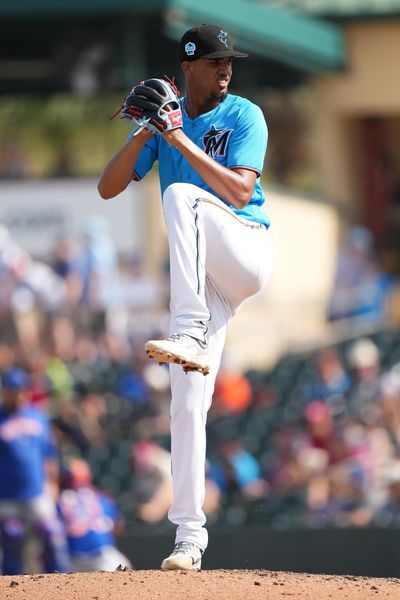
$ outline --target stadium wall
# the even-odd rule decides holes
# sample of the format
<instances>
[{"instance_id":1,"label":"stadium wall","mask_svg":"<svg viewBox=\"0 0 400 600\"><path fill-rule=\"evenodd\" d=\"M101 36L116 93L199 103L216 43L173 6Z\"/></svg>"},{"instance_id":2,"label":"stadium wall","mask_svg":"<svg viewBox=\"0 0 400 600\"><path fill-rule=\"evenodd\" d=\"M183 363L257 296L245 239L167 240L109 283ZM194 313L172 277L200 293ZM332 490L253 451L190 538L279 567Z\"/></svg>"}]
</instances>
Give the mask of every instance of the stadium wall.
<instances>
[{"instance_id":1,"label":"stadium wall","mask_svg":"<svg viewBox=\"0 0 400 600\"><path fill-rule=\"evenodd\" d=\"M203 569L264 569L276 571L285 571L347 575L352 576L400 577L400 529L340 529L276 531L261 527L236 527L230 530L210 530L210 544L204 556ZM172 528L170 533L154 534L126 533L119 541L120 548L127 554L137 569L157 569L162 558L170 552L173 539Z\"/></svg>"}]
</instances>

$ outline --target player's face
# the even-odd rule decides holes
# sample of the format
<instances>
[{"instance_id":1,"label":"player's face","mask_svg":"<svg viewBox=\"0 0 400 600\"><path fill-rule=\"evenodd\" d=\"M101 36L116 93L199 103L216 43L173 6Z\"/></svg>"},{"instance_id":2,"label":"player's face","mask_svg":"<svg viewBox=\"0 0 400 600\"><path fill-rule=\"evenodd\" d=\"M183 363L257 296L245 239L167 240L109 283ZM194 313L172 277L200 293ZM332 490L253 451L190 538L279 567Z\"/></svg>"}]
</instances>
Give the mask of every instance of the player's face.
<instances>
[{"instance_id":1,"label":"player's face","mask_svg":"<svg viewBox=\"0 0 400 600\"><path fill-rule=\"evenodd\" d=\"M198 94L216 100L220 100L227 94L228 88L232 75L232 58L204 59L194 60L190 65L190 77L195 85Z\"/></svg>"}]
</instances>

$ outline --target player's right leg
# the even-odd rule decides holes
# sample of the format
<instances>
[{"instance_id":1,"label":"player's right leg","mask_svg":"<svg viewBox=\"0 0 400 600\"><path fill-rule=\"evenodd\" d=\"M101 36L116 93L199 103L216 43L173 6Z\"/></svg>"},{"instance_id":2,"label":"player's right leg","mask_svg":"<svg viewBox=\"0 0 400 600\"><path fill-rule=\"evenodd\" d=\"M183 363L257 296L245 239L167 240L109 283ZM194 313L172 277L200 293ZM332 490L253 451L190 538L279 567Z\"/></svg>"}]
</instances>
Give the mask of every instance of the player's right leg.
<instances>
[{"instance_id":1,"label":"player's right leg","mask_svg":"<svg viewBox=\"0 0 400 600\"><path fill-rule=\"evenodd\" d=\"M164 193L163 204L170 248L171 314L174 325L171 337L165 340L150 340L145 347L147 354L159 362L180 364L186 370L198 370L204 374L208 373L210 365L207 350L207 339L210 310L205 298L206 280L210 280L221 295L235 311L245 298L257 292L263 285L270 271L272 260L270 236L263 225L241 219L219 199L195 186L188 184L172 184Z\"/></svg>"},{"instance_id":2,"label":"player's right leg","mask_svg":"<svg viewBox=\"0 0 400 600\"><path fill-rule=\"evenodd\" d=\"M208 375L210 368L207 347L207 343L193 337L184 333L173 333L170 337L160 340L151 340L146 343L145 348L146 354L161 364L166 363L170 363L180 365L186 373L196 371L203 373L203 375Z\"/></svg>"},{"instance_id":3,"label":"player's right leg","mask_svg":"<svg viewBox=\"0 0 400 600\"><path fill-rule=\"evenodd\" d=\"M163 208L168 235L170 254L170 277L171 287L170 308L174 327L169 338L165 340L150 340L145 346L146 354L161 363L174 363L180 365L187 371L198 371L206 375L209 371L207 347L207 335L210 312L205 299L206 277L205 266L206 242L195 206L199 189L191 185L175 184L168 187L163 196Z\"/></svg>"}]
</instances>

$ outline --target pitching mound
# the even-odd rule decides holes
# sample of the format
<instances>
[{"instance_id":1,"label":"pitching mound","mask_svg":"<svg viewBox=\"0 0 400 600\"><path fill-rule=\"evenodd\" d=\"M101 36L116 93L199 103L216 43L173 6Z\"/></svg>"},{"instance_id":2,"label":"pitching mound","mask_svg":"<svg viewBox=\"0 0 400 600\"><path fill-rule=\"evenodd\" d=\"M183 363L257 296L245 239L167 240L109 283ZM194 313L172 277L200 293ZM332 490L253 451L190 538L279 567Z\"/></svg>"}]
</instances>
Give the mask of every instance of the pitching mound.
<instances>
[{"instance_id":1,"label":"pitching mound","mask_svg":"<svg viewBox=\"0 0 400 600\"><path fill-rule=\"evenodd\" d=\"M108 573L33 575L9 577L0 577L0 599L20 600L131 600L135 598L142 600L169 600L174 599L197 600L284 600L288 598L307 600L336 599L362 600L400 598L400 579L385 579L348 576L327 576L253 570L216 570L212 571L188 572L137 571Z\"/></svg>"}]
</instances>

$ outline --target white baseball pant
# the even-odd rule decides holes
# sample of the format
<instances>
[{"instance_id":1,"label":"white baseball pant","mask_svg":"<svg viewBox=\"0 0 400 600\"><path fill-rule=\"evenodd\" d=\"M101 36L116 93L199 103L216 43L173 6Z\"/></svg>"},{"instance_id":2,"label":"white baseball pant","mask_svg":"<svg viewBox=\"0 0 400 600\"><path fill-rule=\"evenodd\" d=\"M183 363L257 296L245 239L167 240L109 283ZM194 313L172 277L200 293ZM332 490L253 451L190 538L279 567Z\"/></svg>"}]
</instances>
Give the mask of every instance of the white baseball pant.
<instances>
[{"instance_id":1,"label":"white baseball pant","mask_svg":"<svg viewBox=\"0 0 400 600\"><path fill-rule=\"evenodd\" d=\"M202 508L205 491L206 417L211 404L216 376L220 366L228 323L244 300L259 291L266 282L272 268L273 246L269 231L263 225L240 218L218 198L196 186L189 184L175 183L166 189L163 196L163 207L170 248L171 309L171 333L185 333L208 342L210 373L206 376L196 372L187 374L177 365L170 365L171 385L171 452L172 458L173 502L168 514L169 520L177 525L176 542L190 541L205 549L208 542L208 534L204 526L206 521Z\"/></svg>"}]
</instances>

